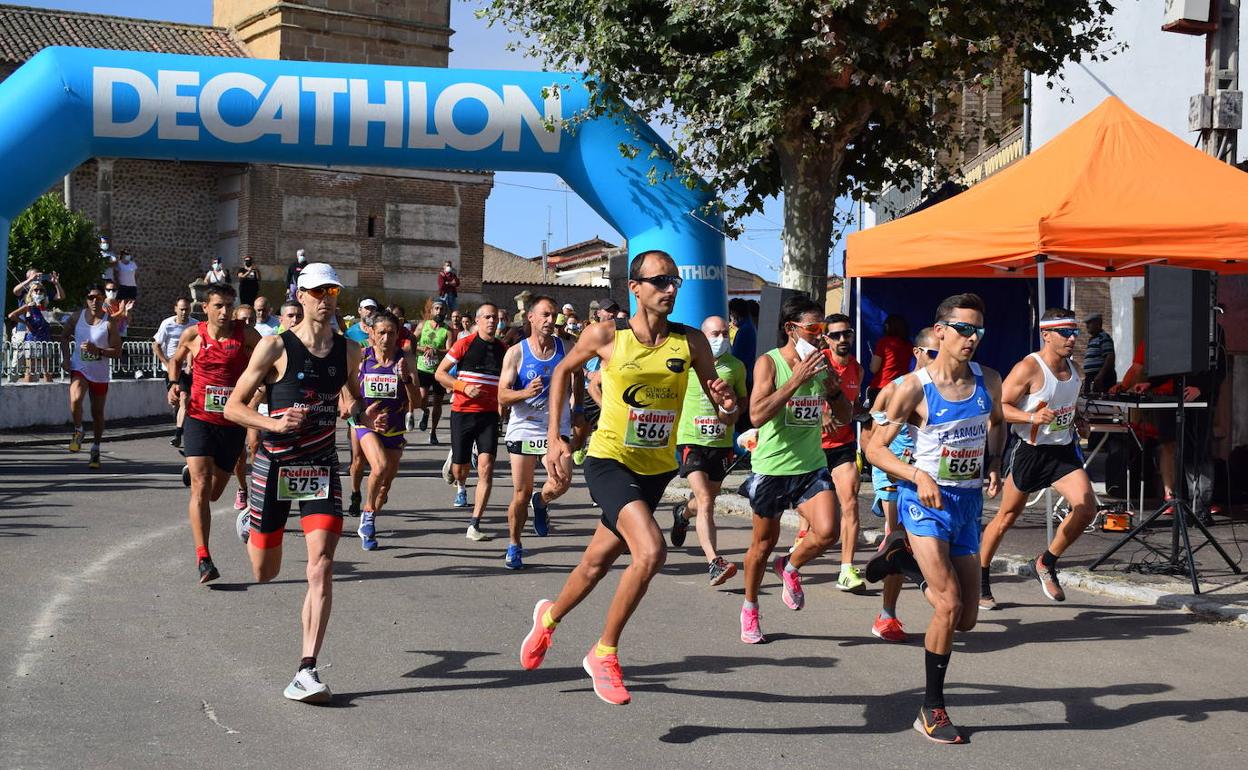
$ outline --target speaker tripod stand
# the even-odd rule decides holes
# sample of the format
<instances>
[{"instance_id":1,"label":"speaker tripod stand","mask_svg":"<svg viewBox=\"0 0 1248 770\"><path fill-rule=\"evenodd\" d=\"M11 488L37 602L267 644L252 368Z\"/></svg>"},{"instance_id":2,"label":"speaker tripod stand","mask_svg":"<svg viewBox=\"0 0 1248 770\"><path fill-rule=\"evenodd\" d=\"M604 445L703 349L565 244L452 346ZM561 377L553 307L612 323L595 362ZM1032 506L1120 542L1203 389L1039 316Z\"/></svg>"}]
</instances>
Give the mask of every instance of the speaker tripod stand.
<instances>
[{"instance_id":1,"label":"speaker tripod stand","mask_svg":"<svg viewBox=\"0 0 1248 770\"><path fill-rule=\"evenodd\" d=\"M1130 541L1138 538L1139 534L1167 511L1173 511L1171 548L1167 563L1175 572L1187 575L1190 579L1194 594L1200 594L1197 570L1187 522L1189 515L1196 526L1236 575L1242 572L1195 513L1186 498L1187 480L1184 471L1184 456L1186 440L1183 397L1186 389L1186 376L1179 376L1176 390L1178 401L1175 413L1176 434L1175 473L1176 482L1173 499L1167 501L1132 528L1126 535L1089 566L1089 570L1094 570Z\"/></svg>"}]
</instances>

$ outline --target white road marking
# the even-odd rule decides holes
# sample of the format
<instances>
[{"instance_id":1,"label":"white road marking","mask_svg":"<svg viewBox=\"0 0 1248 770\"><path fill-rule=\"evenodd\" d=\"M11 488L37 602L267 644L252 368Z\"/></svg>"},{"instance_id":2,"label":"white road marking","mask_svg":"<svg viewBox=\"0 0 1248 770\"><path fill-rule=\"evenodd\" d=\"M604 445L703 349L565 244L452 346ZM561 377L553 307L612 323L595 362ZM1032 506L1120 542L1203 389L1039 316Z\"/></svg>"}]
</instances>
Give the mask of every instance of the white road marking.
<instances>
[{"instance_id":1,"label":"white road marking","mask_svg":"<svg viewBox=\"0 0 1248 770\"><path fill-rule=\"evenodd\" d=\"M79 573L61 578L58 588L44 606L31 627L25 650L18 658L13 677L18 680L29 676L42 655L47 640L54 637L64 607L72 600L79 589L92 583L116 561L160 538L188 528L189 524L184 521L146 534L110 549ZM212 512L214 517L233 512L231 507Z\"/></svg>"},{"instance_id":2,"label":"white road marking","mask_svg":"<svg viewBox=\"0 0 1248 770\"><path fill-rule=\"evenodd\" d=\"M228 734L239 734L239 732L221 723L217 717L213 706L205 700L202 700L202 710L205 715L211 722L224 730Z\"/></svg>"}]
</instances>

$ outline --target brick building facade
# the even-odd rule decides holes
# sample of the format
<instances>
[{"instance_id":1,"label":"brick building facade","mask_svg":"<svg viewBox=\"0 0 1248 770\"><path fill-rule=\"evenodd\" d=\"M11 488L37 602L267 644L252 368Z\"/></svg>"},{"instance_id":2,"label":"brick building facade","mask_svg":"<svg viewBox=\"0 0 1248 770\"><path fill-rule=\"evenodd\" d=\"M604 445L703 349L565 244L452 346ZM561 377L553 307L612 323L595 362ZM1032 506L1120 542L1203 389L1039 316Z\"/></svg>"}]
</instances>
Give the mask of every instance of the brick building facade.
<instances>
[{"instance_id":1,"label":"brick building facade","mask_svg":"<svg viewBox=\"0 0 1248 770\"><path fill-rule=\"evenodd\" d=\"M337 167L333 169L287 165L187 163L125 159L92 159L72 172L68 203L94 220L116 249L130 249L139 264L140 297L133 328L151 327L168 314L173 300L219 256L231 271L248 254L261 267L263 292L272 300L284 295L284 275L298 248L305 248L310 260L334 263L348 285L343 311L362 293L415 308L436 292L436 273L448 258L457 267L466 299L481 292L485 201L493 185L492 174L397 169ZM0 80L44 46L65 45L201 55L417 66L446 67L450 49L449 0L214 0L212 27L5 5L0 5Z\"/></svg>"}]
</instances>

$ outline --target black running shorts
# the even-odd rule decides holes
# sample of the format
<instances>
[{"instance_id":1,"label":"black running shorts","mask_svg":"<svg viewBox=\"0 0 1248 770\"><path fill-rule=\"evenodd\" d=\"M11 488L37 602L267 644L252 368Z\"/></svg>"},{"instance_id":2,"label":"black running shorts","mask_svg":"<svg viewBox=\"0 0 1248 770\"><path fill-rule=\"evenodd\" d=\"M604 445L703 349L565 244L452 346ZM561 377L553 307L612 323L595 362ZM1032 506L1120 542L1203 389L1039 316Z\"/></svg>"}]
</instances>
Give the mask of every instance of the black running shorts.
<instances>
[{"instance_id":1,"label":"black running shorts","mask_svg":"<svg viewBox=\"0 0 1248 770\"><path fill-rule=\"evenodd\" d=\"M1015 438L1006 456L1006 474L1020 491L1030 494L1047 488L1057 481L1074 471L1083 469L1083 460L1076 441L1061 445L1033 445Z\"/></svg>"},{"instance_id":2,"label":"black running shorts","mask_svg":"<svg viewBox=\"0 0 1248 770\"><path fill-rule=\"evenodd\" d=\"M434 373L418 370L417 374L419 387L422 389L427 390L434 395L445 395L445 388L437 381Z\"/></svg>"},{"instance_id":3,"label":"black running shorts","mask_svg":"<svg viewBox=\"0 0 1248 770\"><path fill-rule=\"evenodd\" d=\"M187 414L183 426L183 452L186 457L211 457L219 470L232 472L244 449L247 429L236 425L222 426L197 419Z\"/></svg>"},{"instance_id":4,"label":"black running shorts","mask_svg":"<svg viewBox=\"0 0 1248 770\"><path fill-rule=\"evenodd\" d=\"M831 471L843 464L854 463L856 468L857 458L857 442L851 442L840 446L824 449L827 468Z\"/></svg>"},{"instance_id":5,"label":"black running shorts","mask_svg":"<svg viewBox=\"0 0 1248 770\"><path fill-rule=\"evenodd\" d=\"M770 519L779 517L785 510L794 509L822 492L834 489L828 468L824 467L807 473L790 476L774 476L751 473L737 491L750 500L751 507L755 515Z\"/></svg>"},{"instance_id":6,"label":"black running shorts","mask_svg":"<svg viewBox=\"0 0 1248 770\"><path fill-rule=\"evenodd\" d=\"M339 461L334 447L321 456L273 460L263 448L256 452L250 479L249 505L251 516L251 534L249 543L263 549L279 546L294 500L281 498L302 494L312 499L298 500L302 529L306 532L323 529L341 533L343 513ZM283 482L283 468L288 478Z\"/></svg>"},{"instance_id":7,"label":"black running shorts","mask_svg":"<svg viewBox=\"0 0 1248 770\"><path fill-rule=\"evenodd\" d=\"M451 427L452 463L461 465L470 463L475 443L477 454L497 455L498 431L501 416L496 412L464 412L452 411L450 423Z\"/></svg>"},{"instance_id":8,"label":"black running shorts","mask_svg":"<svg viewBox=\"0 0 1248 770\"><path fill-rule=\"evenodd\" d=\"M731 447L711 447L685 444L676 446L680 464L679 474L681 478L686 478L694 472L702 472L708 475L709 480L715 483L720 483L724 480L733 461L734 453Z\"/></svg>"},{"instance_id":9,"label":"black running shorts","mask_svg":"<svg viewBox=\"0 0 1248 770\"><path fill-rule=\"evenodd\" d=\"M581 469L592 498L602 510L601 521L614 535L623 539L617 528L619 513L626 506L637 501L643 502L652 514L659 504L668 484L677 475L675 470L655 475L640 475L615 460L588 456Z\"/></svg>"}]
</instances>

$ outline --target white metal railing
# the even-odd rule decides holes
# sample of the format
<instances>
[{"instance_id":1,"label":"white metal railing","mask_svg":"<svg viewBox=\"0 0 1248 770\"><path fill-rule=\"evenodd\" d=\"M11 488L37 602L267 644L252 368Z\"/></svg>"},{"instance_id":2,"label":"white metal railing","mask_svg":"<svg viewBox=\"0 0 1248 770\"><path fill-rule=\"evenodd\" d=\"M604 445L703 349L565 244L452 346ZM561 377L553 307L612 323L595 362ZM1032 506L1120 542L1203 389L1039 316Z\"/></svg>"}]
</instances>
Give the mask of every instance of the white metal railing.
<instances>
[{"instance_id":1,"label":"white metal railing","mask_svg":"<svg viewBox=\"0 0 1248 770\"><path fill-rule=\"evenodd\" d=\"M16 342L5 340L0 346L0 374L5 382L32 381L41 381L47 378L62 379L67 376L61 343L57 341L20 341ZM150 340L129 340L122 343L121 356L110 359L110 369L113 377L135 378L164 377L163 366L157 357Z\"/></svg>"}]
</instances>

